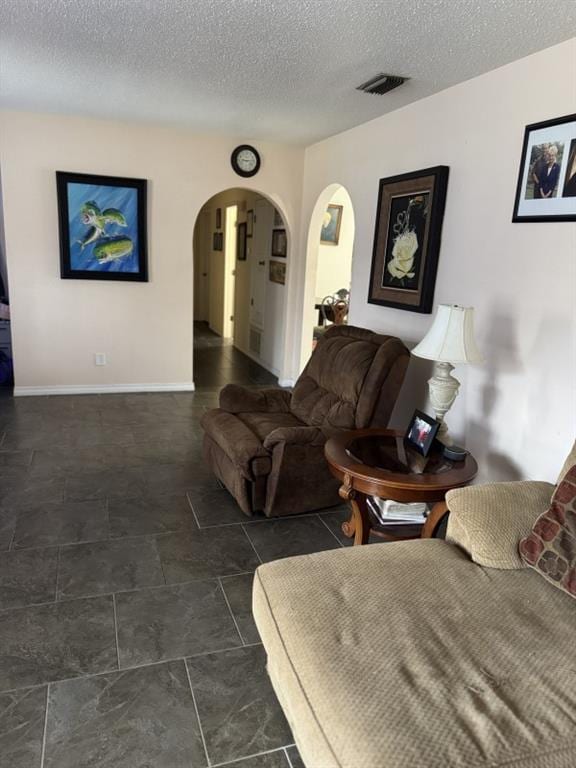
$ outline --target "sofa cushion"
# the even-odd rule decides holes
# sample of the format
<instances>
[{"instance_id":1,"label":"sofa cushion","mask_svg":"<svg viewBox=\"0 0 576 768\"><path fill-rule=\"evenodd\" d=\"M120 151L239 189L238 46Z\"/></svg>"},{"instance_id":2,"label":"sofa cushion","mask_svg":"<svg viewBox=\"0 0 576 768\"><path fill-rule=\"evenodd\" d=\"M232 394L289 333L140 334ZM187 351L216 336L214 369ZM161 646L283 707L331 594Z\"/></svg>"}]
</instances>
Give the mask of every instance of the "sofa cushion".
<instances>
[{"instance_id":1,"label":"sofa cushion","mask_svg":"<svg viewBox=\"0 0 576 768\"><path fill-rule=\"evenodd\" d=\"M530 534L520 542L519 549L521 557L528 566L533 568L555 586L576 598L576 462L565 474L554 495L550 506L537 520Z\"/></svg>"},{"instance_id":2,"label":"sofa cushion","mask_svg":"<svg viewBox=\"0 0 576 768\"><path fill-rule=\"evenodd\" d=\"M257 413L240 413L236 415L242 422L259 440L263 442L269 434L277 428L294 427L298 427L302 426L302 422L290 412L285 413L279 412Z\"/></svg>"},{"instance_id":3,"label":"sofa cushion","mask_svg":"<svg viewBox=\"0 0 576 768\"><path fill-rule=\"evenodd\" d=\"M576 688L571 664L576 626L576 612L569 596L551 588L530 569L515 571L486 570L474 564L458 549L438 539L350 548L277 561L260 567L256 573L253 599L254 615L268 655L268 671L306 765L310 768L482 768L573 768L576 745Z\"/></svg>"},{"instance_id":4,"label":"sofa cushion","mask_svg":"<svg viewBox=\"0 0 576 768\"><path fill-rule=\"evenodd\" d=\"M576 464L576 440L572 447L571 451L565 461L558 478L557 483L558 484L561 482L568 471L570 469Z\"/></svg>"},{"instance_id":5,"label":"sofa cushion","mask_svg":"<svg viewBox=\"0 0 576 768\"><path fill-rule=\"evenodd\" d=\"M526 567L518 552L518 541L529 533L536 520L549 506L555 486L547 482L519 481L515 482L488 484L455 489L446 493L446 501L450 511L446 539L464 549L474 562L491 568L510 569L521 569Z\"/></svg>"}]
</instances>

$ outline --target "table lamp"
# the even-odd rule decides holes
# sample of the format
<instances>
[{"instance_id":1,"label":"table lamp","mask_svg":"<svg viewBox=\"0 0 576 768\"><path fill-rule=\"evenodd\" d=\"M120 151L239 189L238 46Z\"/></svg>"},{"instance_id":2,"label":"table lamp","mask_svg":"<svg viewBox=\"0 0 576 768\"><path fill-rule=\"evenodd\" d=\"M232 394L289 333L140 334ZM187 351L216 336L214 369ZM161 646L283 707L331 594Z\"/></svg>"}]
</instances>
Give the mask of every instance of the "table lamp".
<instances>
[{"instance_id":1,"label":"table lamp","mask_svg":"<svg viewBox=\"0 0 576 768\"><path fill-rule=\"evenodd\" d=\"M430 400L437 419L441 424L436 438L446 445L450 445L452 441L448 436L448 429L445 422L445 416L454 402L461 384L451 373L456 363L479 363L484 361L475 341L473 326L473 308L440 303L431 327L420 343L412 350L412 354L418 357L435 361L434 376L428 380Z\"/></svg>"}]
</instances>

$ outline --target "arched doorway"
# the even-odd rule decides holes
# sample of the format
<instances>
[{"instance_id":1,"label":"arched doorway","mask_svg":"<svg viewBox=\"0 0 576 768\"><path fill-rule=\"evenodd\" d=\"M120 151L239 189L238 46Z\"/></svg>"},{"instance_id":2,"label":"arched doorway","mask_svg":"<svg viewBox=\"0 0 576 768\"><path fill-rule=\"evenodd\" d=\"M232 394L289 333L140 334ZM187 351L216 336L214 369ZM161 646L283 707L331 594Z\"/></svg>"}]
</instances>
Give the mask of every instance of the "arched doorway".
<instances>
[{"instance_id":1,"label":"arched doorway","mask_svg":"<svg viewBox=\"0 0 576 768\"><path fill-rule=\"evenodd\" d=\"M331 321L330 315L326 311L327 298L344 291L350 291L355 229L355 219L352 201L348 192L344 186L337 182L326 187L318 197L311 216L307 241L304 299L300 368L303 368L309 358L314 345L314 340Z\"/></svg>"},{"instance_id":2,"label":"arched doorway","mask_svg":"<svg viewBox=\"0 0 576 768\"><path fill-rule=\"evenodd\" d=\"M290 239L285 217L278 206L262 193L243 188L231 188L212 196L202 207L195 222L193 242L194 282L194 356L193 375L196 387L220 387L227 383L254 384L276 384L282 366L284 351L286 296L286 271Z\"/></svg>"}]
</instances>

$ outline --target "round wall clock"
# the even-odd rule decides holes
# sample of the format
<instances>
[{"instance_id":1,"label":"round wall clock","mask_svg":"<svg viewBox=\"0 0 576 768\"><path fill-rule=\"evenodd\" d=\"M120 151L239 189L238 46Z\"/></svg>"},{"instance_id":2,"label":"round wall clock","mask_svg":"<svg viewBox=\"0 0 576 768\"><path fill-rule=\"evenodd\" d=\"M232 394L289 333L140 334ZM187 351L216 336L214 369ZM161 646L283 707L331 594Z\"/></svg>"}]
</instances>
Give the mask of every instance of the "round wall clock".
<instances>
[{"instance_id":1,"label":"round wall clock","mask_svg":"<svg viewBox=\"0 0 576 768\"><path fill-rule=\"evenodd\" d=\"M231 156L231 163L234 170L237 174L243 177L252 177L259 171L261 162L259 154L255 148L249 145L239 145L233 152Z\"/></svg>"}]
</instances>

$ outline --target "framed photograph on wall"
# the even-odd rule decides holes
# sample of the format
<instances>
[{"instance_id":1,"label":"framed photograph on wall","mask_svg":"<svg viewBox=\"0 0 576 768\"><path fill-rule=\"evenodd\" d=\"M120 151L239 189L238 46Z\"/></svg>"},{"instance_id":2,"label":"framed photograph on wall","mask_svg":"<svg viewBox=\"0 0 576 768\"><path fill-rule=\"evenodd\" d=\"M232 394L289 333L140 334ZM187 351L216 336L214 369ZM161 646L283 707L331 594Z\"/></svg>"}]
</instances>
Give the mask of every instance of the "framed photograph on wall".
<instances>
[{"instance_id":1,"label":"framed photograph on wall","mask_svg":"<svg viewBox=\"0 0 576 768\"><path fill-rule=\"evenodd\" d=\"M217 207L215 217L216 218L215 225L217 230L220 230L222 227L222 209Z\"/></svg>"},{"instance_id":2,"label":"framed photograph on wall","mask_svg":"<svg viewBox=\"0 0 576 768\"><path fill-rule=\"evenodd\" d=\"M342 218L343 206L329 204L327 208L324 218L321 230L321 244L338 246L339 238Z\"/></svg>"},{"instance_id":3,"label":"framed photograph on wall","mask_svg":"<svg viewBox=\"0 0 576 768\"><path fill-rule=\"evenodd\" d=\"M525 131L512 222L576 221L576 113L566 116L526 126Z\"/></svg>"},{"instance_id":4,"label":"framed photograph on wall","mask_svg":"<svg viewBox=\"0 0 576 768\"><path fill-rule=\"evenodd\" d=\"M247 237L247 222L237 223L237 253L236 253L238 261L246 261L247 257L247 245L246 241Z\"/></svg>"},{"instance_id":5,"label":"framed photograph on wall","mask_svg":"<svg viewBox=\"0 0 576 768\"><path fill-rule=\"evenodd\" d=\"M213 232L213 246L212 251L223 251L223 232Z\"/></svg>"},{"instance_id":6,"label":"framed photograph on wall","mask_svg":"<svg viewBox=\"0 0 576 768\"><path fill-rule=\"evenodd\" d=\"M287 240L286 231L283 229L273 229L272 234L272 239L271 256L276 257L281 257L286 258L287 254Z\"/></svg>"},{"instance_id":7,"label":"framed photograph on wall","mask_svg":"<svg viewBox=\"0 0 576 768\"><path fill-rule=\"evenodd\" d=\"M247 221L246 219L247 226L247 230L246 234L248 238L253 236L254 218L254 212L252 208L247 211Z\"/></svg>"},{"instance_id":8,"label":"framed photograph on wall","mask_svg":"<svg viewBox=\"0 0 576 768\"><path fill-rule=\"evenodd\" d=\"M89 279L144 282L148 280L147 261L147 180L56 171L60 244L60 269L62 279Z\"/></svg>"},{"instance_id":9,"label":"framed photograph on wall","mask_svg":"<svg viewBox=\"0 0 576 768\"><path fill-rule=\"evenodd\" d=\"M269 281L284 285L286 281L286 263L272 260L269 260Z\"/></svg>"},{"instance_id":10,"label":"framed photograph on wall","mask_svg":"<svg viewBox=\"0 0 576 768\"><path fill-rule=\"evenodd\" d=\"M432 309L446 197L449 169L446 165L386 178L380 180L368 301L370 303L421 313L430 313Z\"/></svg>"}]
</instances>

